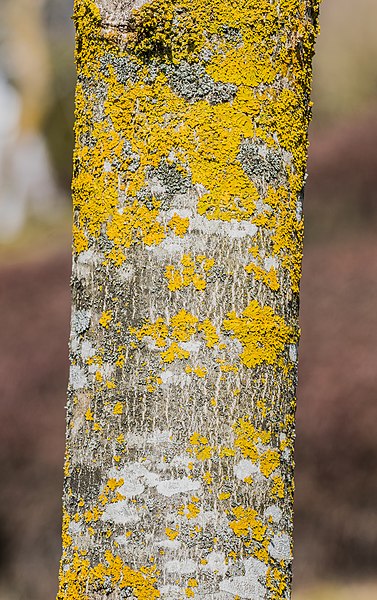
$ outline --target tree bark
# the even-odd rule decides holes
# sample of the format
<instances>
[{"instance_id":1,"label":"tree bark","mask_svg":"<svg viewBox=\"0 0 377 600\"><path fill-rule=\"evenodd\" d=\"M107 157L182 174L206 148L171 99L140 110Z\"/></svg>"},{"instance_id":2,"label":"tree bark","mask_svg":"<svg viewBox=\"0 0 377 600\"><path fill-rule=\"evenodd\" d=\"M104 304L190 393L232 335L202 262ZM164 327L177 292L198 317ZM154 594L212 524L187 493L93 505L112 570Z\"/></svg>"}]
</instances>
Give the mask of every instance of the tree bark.
<instances>
[{"instance_id":1,"label":"tree bark","mask_svg":"<svg viewBox=\"0 0 377 600\"><path fill-rule=\"evenodd\" d=\"M303 228L302 203L310 112L311 61L317 28L318 0L153 0L149 2L127 0L76 0L77 51L76 138L73 185L74 221L73 300L64 499L63 544L58 600L136 598L140 600L197 598L224 600L247 598L255 600L289 598L291 585L294 421L297 372L298 310Z\"/></svg>"}]
</instances>

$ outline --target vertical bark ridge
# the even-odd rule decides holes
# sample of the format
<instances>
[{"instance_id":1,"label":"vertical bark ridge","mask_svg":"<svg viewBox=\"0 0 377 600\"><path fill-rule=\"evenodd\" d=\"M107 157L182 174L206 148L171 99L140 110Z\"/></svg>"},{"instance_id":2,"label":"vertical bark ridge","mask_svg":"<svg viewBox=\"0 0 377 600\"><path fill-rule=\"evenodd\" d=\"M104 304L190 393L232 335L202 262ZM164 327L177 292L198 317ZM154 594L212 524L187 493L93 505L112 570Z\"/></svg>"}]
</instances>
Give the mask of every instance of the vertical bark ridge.
<instances>
[{"instance_id":1,"label":"vertical bark ridge","mask_svg":"<svg viewBox=\"0 0 377 600\"><path fill-rule=\"evenodd\" d=\"M318 0L207 0L157 0L135 3L112 0L77 0L75 6L77 41L76 143L74 157L73 301L64 500L63 547L58 600L111 599L277 599L290 597L292 546L293 461L295 393L297 375L298 301L303 235L302 203L310 112L311 61L317 28Z\"/></svg>"}]
</instances>

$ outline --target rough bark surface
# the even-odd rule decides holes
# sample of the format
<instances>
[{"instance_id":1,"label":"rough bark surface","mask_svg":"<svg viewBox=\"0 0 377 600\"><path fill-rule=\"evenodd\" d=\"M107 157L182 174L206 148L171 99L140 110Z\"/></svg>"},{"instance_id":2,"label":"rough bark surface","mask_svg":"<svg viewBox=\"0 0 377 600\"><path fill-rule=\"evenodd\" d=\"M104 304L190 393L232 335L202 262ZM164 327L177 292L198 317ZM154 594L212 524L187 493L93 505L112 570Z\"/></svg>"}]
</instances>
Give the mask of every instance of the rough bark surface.
<instances>
[{"instance_id":1,"label":"rough bark surface","mask_svg":"<svg viewBox=\"0 0 377 600\"><path fill-rule=\"evenodd\" d=\"M74 161L74 228L73 301L64 502L63 548L58 599L214 599L221 600L290 598L292 547L293 455L298 331L298 298L302 248L302 202L310 109L311 62L317 26L318 0L250 0L242 1L162 0L136 4L111 0L76 0L77 49L76 142Z\"/></svg>"}]
</instances>

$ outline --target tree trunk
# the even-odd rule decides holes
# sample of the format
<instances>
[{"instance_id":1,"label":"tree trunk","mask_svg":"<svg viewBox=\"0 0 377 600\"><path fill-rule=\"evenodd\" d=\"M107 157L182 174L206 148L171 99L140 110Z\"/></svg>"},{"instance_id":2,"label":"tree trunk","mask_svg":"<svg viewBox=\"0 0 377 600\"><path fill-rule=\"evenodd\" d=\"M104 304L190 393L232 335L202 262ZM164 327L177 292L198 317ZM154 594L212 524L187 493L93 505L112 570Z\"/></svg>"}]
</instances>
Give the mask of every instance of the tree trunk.
<instances>
[{"instance_id":1,"label":"tree trunk","mask_svg":"<svg viewBox=\"0 0 377 600\"><path fill-rule=\"evenodd\" d=\"M294 420L297 372L298 300L302 250L302 202L310 111L311 62L317 26L318 0L151 0L76 0L77 51L76 140L73 183L74 227L73 301L64 502L63 549L58 600L135 598L140 600L197 598L222 600L290 598L291 583Z\"/></svg>"}]
</instances>

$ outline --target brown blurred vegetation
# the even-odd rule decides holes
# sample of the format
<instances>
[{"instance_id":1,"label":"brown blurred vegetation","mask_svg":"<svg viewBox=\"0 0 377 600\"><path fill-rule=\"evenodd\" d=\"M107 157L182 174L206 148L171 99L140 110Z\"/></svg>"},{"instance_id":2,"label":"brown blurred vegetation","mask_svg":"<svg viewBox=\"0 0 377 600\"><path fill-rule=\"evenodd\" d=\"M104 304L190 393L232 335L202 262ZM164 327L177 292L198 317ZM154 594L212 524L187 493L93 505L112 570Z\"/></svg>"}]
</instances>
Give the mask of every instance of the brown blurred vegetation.
<instances>
[{"instance_id":1,"label":"brown blurred vegetation","mask_svg":"<svg viewBox=\"0 0 377 600\"><path fill-rule=\"evenodd\" d=\"M377 579L377 367L377 110L377 36L371 36L371 23L377 15L375 0L360 0L357 5L351 0L325 0L322 15L322 32L316 60L314 97L316 101L309 157L309 177L305 194L306 242L302 282L300 368L297 415L294 598L298 600L371 600L377 597L377 588L372 583L354 584L361 581ZM60 549L61 498L65 419L64 409L67 378L70 298L69 289L70 264L69 227L65 223L43 232L35 225L9 246L0 248L0 474L0 600L48 600L55 596ZM60 183L67 188L70 176L73 75L71 34L66 1L48 0L45 14L51 45L54 91L44 124ZM341 594L329 581L343 580L348 588ZM312 584L321 586L305 592Z\"/></svg>"}]
</instances>

